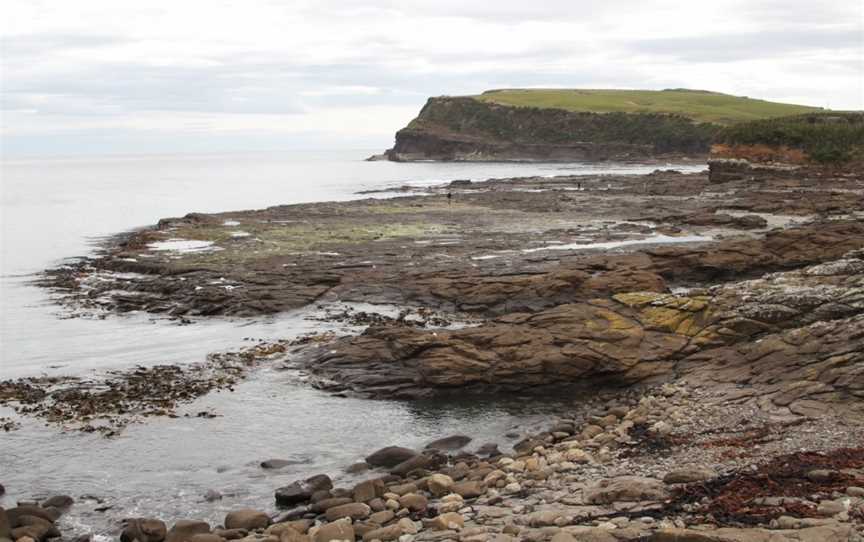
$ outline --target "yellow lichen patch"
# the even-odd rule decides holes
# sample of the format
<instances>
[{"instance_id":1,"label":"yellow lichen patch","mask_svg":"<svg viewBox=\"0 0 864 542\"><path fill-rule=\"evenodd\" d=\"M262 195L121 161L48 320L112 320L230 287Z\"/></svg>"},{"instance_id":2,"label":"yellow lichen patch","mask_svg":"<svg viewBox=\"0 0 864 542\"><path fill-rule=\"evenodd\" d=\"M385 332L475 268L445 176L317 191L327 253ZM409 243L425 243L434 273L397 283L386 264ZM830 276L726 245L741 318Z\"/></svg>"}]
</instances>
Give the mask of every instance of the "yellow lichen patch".
<instances>
[{"instance_id":1,"label":"yellow lichen patch","mask_svg":"<svg viewBox=\"0 0 864 542\"><path fill-rule=\"evenodd\" d=\"M692 297L650 292L634 292L614 295L614 300L638 310L637 318L644 327L649 329L674 333L690 337L694 337L700 334L711 321L710 298L706 296L696 296Z\"/></svg>"}]
</instances>

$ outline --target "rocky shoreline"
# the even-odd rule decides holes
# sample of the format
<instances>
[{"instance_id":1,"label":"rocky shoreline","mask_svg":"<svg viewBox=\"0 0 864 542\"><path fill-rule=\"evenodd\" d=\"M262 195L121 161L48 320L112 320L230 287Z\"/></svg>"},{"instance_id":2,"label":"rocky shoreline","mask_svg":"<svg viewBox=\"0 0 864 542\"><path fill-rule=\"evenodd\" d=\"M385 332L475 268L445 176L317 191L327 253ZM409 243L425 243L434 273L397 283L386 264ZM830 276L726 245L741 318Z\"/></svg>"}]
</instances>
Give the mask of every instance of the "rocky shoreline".
<instances>
[{"instance_id":1,"label":"rocky shoreline","mask_svg":"<svg viewBox=\"0 0 864 542\"><path fill-rule=\"evenodd\" d=\"M547 431L520 435L511 452L458 434L417 451L390 445L348 469L367 480L339 488L325 473L276 489L273 510L233 510L220 526L190 519L168 526L157 518L131 518L116 530L125 542L280 542L344 540L457 540L774 542L863 540L864 534L864 203L864 177L853 171L801 171L713 184L706 175L660 171L648 176L584 176L457 182L393 198L301 205L171 219L110 241L96 257L47 272L41 281L74 311L146 311L192 322L203 316L254 316L337 300L399 305L416 312L419 319L330 314L369 327L350 337L322 336L290 344L260 345L260 352L218 359L165 380L164 403L118 400L116 394L77 390L75 404L37 387L51 382L3 382L0 399L25 414L61 417L82 402L102 404L121 424L231 383L269 356L310 376L310 384L338 394L407 399L446 394L529 393L540 398L552 387L575 394L590 390L594 400L550 420ZM37 542L60 535L54 523L70 499L0 510L0 539ZM115 388L136 397L136 382L164 376L131 372ZM201 371L216 371L208 384L197 379Z\"/></svg>"}]
</instances>

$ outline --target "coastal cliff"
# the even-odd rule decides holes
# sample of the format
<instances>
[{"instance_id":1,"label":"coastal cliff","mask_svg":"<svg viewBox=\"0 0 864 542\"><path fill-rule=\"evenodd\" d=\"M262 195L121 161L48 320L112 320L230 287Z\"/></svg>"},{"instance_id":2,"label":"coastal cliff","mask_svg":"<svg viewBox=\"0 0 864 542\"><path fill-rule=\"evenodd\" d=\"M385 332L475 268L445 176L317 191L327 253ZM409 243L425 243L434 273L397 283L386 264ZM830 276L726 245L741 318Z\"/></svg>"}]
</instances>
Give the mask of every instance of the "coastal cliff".
<instances>
[{"instance_id":1,"label":"coastal cliff","mask_svg":"<svg viewBox=\"0 0 864 542\"><path fill-rule=\"evenodd\" d=\"M847 171L860 170L864 162L864 112L822 112L749 122L726 128L718 133L709 157L710 181L717 182L775 176L810 175L810 169L825 170L841 168Z\"/></svg>"},{"instance_id":2,"label":"coastal cliff","mask_svg":"<svg viewBox=\"0 0 864 542\"><path fill-rule=\"evenodd\" d=\"M703 91L674 90L660 91L532 91L490 91L479 96L430 98L414 120L397 132L394 147L376 158L397 161L439 160L444 161L508 161L639 160L663 158L705 158L716 135L726 124L810 108L740 98Z\"/></svg>"}]
</instances>

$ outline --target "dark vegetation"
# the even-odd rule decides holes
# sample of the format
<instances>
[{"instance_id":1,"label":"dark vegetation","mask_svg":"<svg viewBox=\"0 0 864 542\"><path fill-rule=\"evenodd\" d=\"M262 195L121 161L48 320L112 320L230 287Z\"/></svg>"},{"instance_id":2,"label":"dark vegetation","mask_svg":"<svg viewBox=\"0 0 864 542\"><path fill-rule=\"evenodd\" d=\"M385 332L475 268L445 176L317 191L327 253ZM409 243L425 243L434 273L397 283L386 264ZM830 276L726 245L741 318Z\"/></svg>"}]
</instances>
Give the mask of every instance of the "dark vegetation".
<instances>
[{"instance_id":1,"label":"dark vegetation","mask_svg":"<svg viewBox=\"0 0 864 542\"><path fill-rule=\"evenodd\" d=\"M854 159L864 157L864 112L823 112L760 120L736 125L725 128L718 135L718 141L725 144L784 146L803 150L815 162L828 164L849 162Z\"/></svg>"},{"instance_id":2,"label":"dark vegetation","mask_svg":"<svg viewBox=\"0 0 864 542\"><path fill-rule=\"evenodd\" d=\"M720 126L708 123L698 123L682 115L659 113L624 113L620 112L602 113L578 112L549 108L503 106L467 98L434 98L429 100L418 117L406 128L406 132L418 131L439 132L443 130L453 133L519 143L571 144L581 142L604 143L624 143L652 146L655 153L706 153Z\"/></svg>"}]
</instances>

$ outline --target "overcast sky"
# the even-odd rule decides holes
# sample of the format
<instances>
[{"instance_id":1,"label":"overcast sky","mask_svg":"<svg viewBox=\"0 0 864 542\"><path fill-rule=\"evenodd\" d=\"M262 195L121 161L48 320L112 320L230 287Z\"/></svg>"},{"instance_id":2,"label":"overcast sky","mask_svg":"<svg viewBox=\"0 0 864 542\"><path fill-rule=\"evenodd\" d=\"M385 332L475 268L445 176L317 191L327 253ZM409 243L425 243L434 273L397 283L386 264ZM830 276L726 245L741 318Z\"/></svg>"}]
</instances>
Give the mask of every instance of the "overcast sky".
<instances>
[{"instance_id":1,"label":"overcast sky","mask_svg":"<svg viewBox=\"0 0 864 542\"><path fill-rule=\"evenodd\" d=\"M2 10L2 135L5 154L155 152L387 147L395 131L413 118L428 96L469 94L501 87L661 88L688 87L837 109L864 109L864 2L857 0L658 0L428 1L406 0L4 0Z\"/></svg>"}]
</instances>

